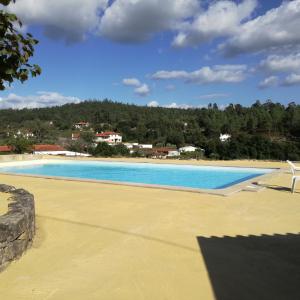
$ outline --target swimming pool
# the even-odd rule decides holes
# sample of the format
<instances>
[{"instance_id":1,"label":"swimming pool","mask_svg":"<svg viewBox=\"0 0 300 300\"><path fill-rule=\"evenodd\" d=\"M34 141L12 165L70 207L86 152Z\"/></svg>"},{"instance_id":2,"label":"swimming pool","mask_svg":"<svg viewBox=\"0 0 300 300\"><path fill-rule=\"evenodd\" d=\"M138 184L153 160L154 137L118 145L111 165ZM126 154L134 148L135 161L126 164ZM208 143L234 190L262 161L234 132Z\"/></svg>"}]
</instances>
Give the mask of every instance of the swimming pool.
<instances>
[{"instance_id":1,"label":"swimming pool","mask_svg":"<svg viewBox=\"0 0 300 300\"><path fill-rule=\"evenodd\" d=\"M223 189L253 178L273 172L275 169L245 168L185 165L144 163L108 162L100 161L88 161L56 160L39 160L41 161L21 162L4 164L0 164L0 172L18 174L62 177L94 180L142 185L163 186L193 189L211 189L216 190Z\"/></svg>"}]
</instances>

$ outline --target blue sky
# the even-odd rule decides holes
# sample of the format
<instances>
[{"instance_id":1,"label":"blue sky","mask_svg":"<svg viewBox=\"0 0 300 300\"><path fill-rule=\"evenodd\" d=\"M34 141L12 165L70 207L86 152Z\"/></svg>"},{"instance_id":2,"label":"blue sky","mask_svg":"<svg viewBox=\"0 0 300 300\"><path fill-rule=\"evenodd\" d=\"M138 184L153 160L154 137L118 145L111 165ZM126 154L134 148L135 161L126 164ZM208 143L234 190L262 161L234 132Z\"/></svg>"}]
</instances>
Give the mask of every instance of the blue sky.
<instances>
[{"instance_id":1,"label":"blue sky","mask_svg":"<svg viewBox=\"0 0 300 300\"><path fill-rule=\"evenodd\" d=\"M61 0L56 3L44 0L18 0L16 4L10 5L9 10L16 13L23 21L26 30L32 33L40 41L32 61L40 65L43 71L42 75L23 84L17 83L5 91L0 93L0 107L34 107L60 104L94 98L99 99L107 98L117 101L133 103L140 105L182 107L200 107L214 101L222 107L230 103L252 104L256 99L264 100L269 99L286 104L292 101L300 103L300 31L300 0L288 1L270 0L266 1L246 0L240 1L168 0L163 1L153 0L87 0L83 2L78 0Z\"/></svg>"}]
</instances>

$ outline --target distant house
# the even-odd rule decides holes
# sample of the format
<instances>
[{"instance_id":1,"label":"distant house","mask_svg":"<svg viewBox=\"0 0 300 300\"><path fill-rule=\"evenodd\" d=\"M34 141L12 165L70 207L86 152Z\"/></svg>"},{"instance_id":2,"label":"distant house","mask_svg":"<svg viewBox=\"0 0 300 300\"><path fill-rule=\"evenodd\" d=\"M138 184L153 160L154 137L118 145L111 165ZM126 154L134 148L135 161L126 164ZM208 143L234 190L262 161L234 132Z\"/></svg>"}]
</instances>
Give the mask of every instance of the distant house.
<instances>
[{"instance_id":1,"label":"distant house","mask_svg":"<svg viewBox=\"0 0 300 300\"><path fill-rule=\"evenodd\" d=\"M178 150L174 148L165 147L162 147L158 148L153 148L151 152L151 157L156 158L160 158L175 157L180 156L180 154Z\"/></svg>"},{"instance_id":2,"label":"distant house","mask_svg":"<svg viewBox=\"0 0 300 300\"><path fill-rule=\"evenodd\" d=\"M130 149L137 148L139 144L137 143L123 143L125 147L126 145L126 148L132 150Z\"/></svg>"},{"instance_id":3,"label":"distant house","mask_svg":"<svg viewBox=\"0 0 300 300\"><path fill-rule=\"evenodd\" d=\"M124 143L125 146L129 149L152 149L153 147L153 145L151 144L147 144L131 143Z\"/></svg>"},{"instance_id":4,"label":"distant house","mask_svg":"<svg viewBox=\"0 0 300 300\"><path fill-rule=\"evenodd\" d=\"M7 145L2 145L4 146L0 146L0 152L1 154L10 153L14 150L13 149L12 147Z\"/></svg>"},{"instance_id":5,"label":"distant house","mask_svg":"<svg viewBox=\"0 0 300 300\"><path fill-rule=\"evenodd\" d=\"M231 136L230 134L220 134L220 137L219 138L221 142L225 142L229 140L230 140Z\"/></svg>"},{"instance_id":6,"label":"distant house","mask_svg":"<svg viewBox=\"0 0 300 300\"><path fill-rule=\"evenodd\" d=\"M17 135L18 134L20 136L22 136L27 139L34 138L35 136L32 132L28 131L24 132L18 131Z\"/></svg>"},{"instance_id":7,"label":"distant house","mask_svg":"<svg viewBox=\"0 0 300 300\"><path fill-rule=\"evenodd\" d=\"M177 150L170 150L167 155L167 157L176 157L180 156L180 152Z\"/></svg>"},{"instance_id":8,"label":"distant house","mask_svg":"<svg viewBox=\"0 0 300 300\"><path fill-rule=\"evenodd\" d=\"M151 144L138 144L137 148L138 147L140 149L152 149L153 147L153 145Z\"/></svg>"},{"instance_id":9,"label":"distant house","mask_svg":"<svg viewBox=\"0 0 300 300\"><path fill-rule=\"evenodd\" d=\"M136 143L123 143L124 146L129 150L130 154L132 154L136 152L137 152L138 148L139 150L138 145L140 144Z\"/></svg>"},{"instance_id":10,"label":"distant house","mask_svg":"<svg viewBox=\"0 0 300 300\"><path fill-rule=\"evenodd\" d=\"M75 141L79 139L80 137L80 133L72 133L71 139L73 140L71 141Z\"/></svg>"},{"instance_id":11,"label":"distant house","mask_svg":"<svg viewBox=\"0 0 300 300\"><path fill-rule=\"evenodd\" d=\"M81 130L87 127L89 127L90 124L87 122L77 122L79 123L75 123L74 126L75 128Z\"/></svg>"},{"instance_id":12,"label":"distant house","mask_svg":"<svg viewBox=\"0 0 300 300\"><path fill-rule=\"evenodd\" d=\"M100 132L102 133L97 133L95 137L95 141L96 143L105 142L109 144L115 144L122 143L122 137L119 133L113 132Z\"/></svg>"},{"instance_id":13,"label":"distant house","mask_svg":"<svg viewBox=\"0 0 300 300\"><path fill-rule=\"evenodd\" d=\"M36 136L31 132L26 130L24 131L19 129L17 132L7 132L7 135L8 137L11 136L15 138L21 137L27 139L33 138Z\"/></svg>"},{"instance_id":14,"label":"distant house","mask_svg":"<svg viewBox=\"0 0 300 300\"><path fill-rule=\"evenodd\" d=\"M154 147L153 146L152 144L140 144L136 142L132 143L123 143L124 146L126 146L127 150L128 148L131 154L136 152L140 152L141 149L142 150L150 150ZM142 151L141 152L145 153L145 151ZM146 151L147 152L149 151Z\"/></svg>"},{"instance_id":15,"label":"distant house","mask_svg":"<svg viewBox=\"0 0 300 300\"><path fill-rule=\"evenodd\" d=\"M199 148L192 146L187 146L179 148L179 152L182 153L190 152L194 152Z\"/></svg>"}]
</instances>

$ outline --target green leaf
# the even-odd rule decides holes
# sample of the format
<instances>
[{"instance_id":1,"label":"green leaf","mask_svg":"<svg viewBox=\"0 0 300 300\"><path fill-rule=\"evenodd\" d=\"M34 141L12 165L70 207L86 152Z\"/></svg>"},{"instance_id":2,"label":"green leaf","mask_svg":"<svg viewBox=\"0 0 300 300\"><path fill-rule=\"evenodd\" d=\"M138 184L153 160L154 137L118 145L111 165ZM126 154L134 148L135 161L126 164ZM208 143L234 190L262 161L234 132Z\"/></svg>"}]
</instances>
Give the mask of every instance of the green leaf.
<instances>
[{"instance_id":1,"label":"green leaf","mask_svg":"<svg viewBox=\"0 0 300 300\"><path fill-rule=\"evenodd\" d=\"M0 4L2 4L6 6L11 2L13 1L10 0L0 0Z\"/></svg>"},{"instance_id":2,"label":"green leaf","mask_svg":"<svg viewBox=\"0 0 300 300\"><path fill-rule=\"evenodd\" d=\"M22 26L21 22L15 14L10 13L0 10L0 90L5 89L5 82L12 82L15 80L19 80L22 82L28 80L29 74L33 77L41 74L41 68L37 65L31 66L28 62L34 53L34 47L38 42L30 33L26 34L19 32L15 27L15 22ZM6 5L15 1L7 0L0 0L0 4Z\"/></svg>"},{"instance_id":3,"label":"green leaf","mask_svg":"<svg viewBox=\"0 0 300 300\"><path fill-rule=\"evenodd\" d=\"M4 71L6 72L4 73L9 74L14 74L14 70L12 69L8 69Z\"/></svg>"}]
</instances>

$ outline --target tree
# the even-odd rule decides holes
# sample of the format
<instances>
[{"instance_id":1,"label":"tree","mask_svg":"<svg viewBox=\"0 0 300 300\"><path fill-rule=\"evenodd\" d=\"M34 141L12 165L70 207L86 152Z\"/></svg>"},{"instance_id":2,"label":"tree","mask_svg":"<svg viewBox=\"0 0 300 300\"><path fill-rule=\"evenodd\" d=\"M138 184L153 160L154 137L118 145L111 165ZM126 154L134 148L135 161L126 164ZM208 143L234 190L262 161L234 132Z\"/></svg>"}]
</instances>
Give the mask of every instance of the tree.
<instances>
[{"instance_id":1,"label":"tree","mask_svg":"<svg viewBox=\"0 0 300 300\"><path fill-rule=\"evenodd\" d=\"M124 156L129 156L130 152L128 148L125 145L121 144L117 144L119 145L115 145L114 148L117 155Z\"/></svg>"},{"instance_id":2,"label":"tree","mask_svg":"<svg viewBox=\"0 0 300 300\"><path fill-rule=\"evenodd\" d=\"M73 142L70 142L72 143L68 146L68 150L70 151L82 153L84 151L85 147L81 140Z\"/></svg>"},{"instance_id":3,"label":"tree","mask_svg":"<svg viewBox=\"0 0 300 300\"><path fill-rule=\"evenodd\" d=\"M87 146L91 146L94 143L95 135L92 131L84 131L80 133L80 137Z\"/></svg>"},{"instance_id":4,"label":"tree","mask_svg":"<svg viewBox=\"0 0 300 300\"><path fill-rule=\"evenodd\" d=\"M95 99L76 104L72 103L57 107L15 110L11 109L0 109L0 144L7 145L8 133L32 131L36 136L35 142L46 143L59 141L63 143L70 139L72 125L80 119L92 123L97 112L104 116L109 114L109 123L104 123L109 130L121 132L124 141L149 143L155 146L164 146L168 143L176 146L187 145L193 145L205 149L205 157L217 159L249 158L258 159L278 159L282 160L289 159L296 160L300 159L300 105L291 102L287 107L270 101L266 103L258 102L250 107L244 107L237 105L230 105L224 110L213 108L190 109L186 110L166 108L153 108L119 103L106 100L100 101ZM93 155L95 149L87 147L92 140L93 134L89 132L85 135L84 131L81 131L82 137L70 146L78 152L87 151ZM121 155L128 155L126 149L121 149L117 146L111 147L107 145L103 146L101 152L108 156ZM231 141L221 144L219 137L220 133L231 133ZM103 123L97 125L103 130ZM103 151L105 146L108 151Z\"/></svg>"},{"instance_id":5,"label":"tree","mask_svg":"<svg viewBox=\"0 0 300 300\"><path fill-rule=\"evenodd\" d=\"M80 133L80 138L77 142L82 145L81 146L82 150L80 151L85 151L89 153L93 153L95 146L95 136L94 132L90 131L84 131Z\"/></svg>"},{"instance_id":6,"label":"tree","mask_svg":"<svg viewBox=\"0 0 300 300\"><path fill-rule=\"evenodd\" d=\"M110 157L114 155L115 154L115 150L114 147L111 146L105 142L100 142L94 150L94 153L92 153L96 156Z\"/></svg>"},{"instance_id":7,"label":"tree","mask_svg":"<svg viewBox=\"0 0 300 300\"><path fill-rule=\"evenodd\" d=\"M170 144L173 144L177 146L178 148L184 145L184 137L182 133L182 132L171 131L167 136L166 142Z\"/></svg>"},{"instance_id":8,"label":"tree","mask_svg":"<svg viewBox=\"0 0 300 300\"><path fill-rule=\"evenodd\" d=\"M31 141L30 141L23 137L15 137L17 138L12 138L8 143L8 145L12 147L14 153L20 154L28 152L32 151L31 150L32 145Z\"/></svg>"},{"instance_id":9,"label":"tree","mask_svg":"<svg viewBox=\"0 0 300 300\"><path fill-rule=\"evenodd\" d=\"M37 143L41 143L46 140L50 132L50 130L49 125L44 122L44 123L39 120L33 120L35 121L31 121L29 125L30 125L29 129L31 130L35 137Z\"/></svg>"},{"instance_id":10,"label":"tree","mask_svg":"<svg viewBox=\"0 0 300 300\"><path fill-rule=\"evenodd\" d=\"M0 10L0 90L4 90L7 84L11 84L15 80L20 80L22 83L28 79L30 75L34 77L41 74L41 68L35 64L31 65L29 62L30 57L32 57L34 53L34 47L38 42L32 35L28 33L25 36L16 29L16 24L22 27L22 23L15 14L9 13L3 10ZM12 2L12 0L0 0L0 4L6 6Z\"/></svg>"}]
</instances>

